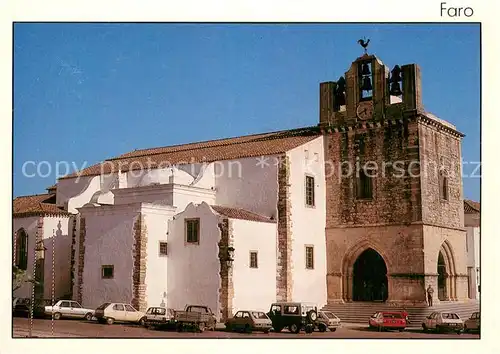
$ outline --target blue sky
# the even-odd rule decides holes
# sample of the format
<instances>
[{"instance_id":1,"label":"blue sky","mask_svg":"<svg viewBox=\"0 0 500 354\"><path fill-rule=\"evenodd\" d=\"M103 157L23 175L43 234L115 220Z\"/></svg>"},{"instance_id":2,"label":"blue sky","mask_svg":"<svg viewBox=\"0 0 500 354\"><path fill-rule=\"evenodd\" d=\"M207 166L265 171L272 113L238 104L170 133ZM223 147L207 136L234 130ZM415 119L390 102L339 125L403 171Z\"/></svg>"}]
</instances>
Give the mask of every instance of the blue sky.
<instances>
[{"instance_id":1,"label":"blue sky","mask_svg":"<svg viewBox=\"0 0 500 354\"><path fill-rule=\"evenodd\" d=\"M456 125L466 135L461 146L464 164L464 198L480 200L480 177L469 177L480 160L480 30L478 25L466 24L415 25L335 24L267 25L211 24L16 24L14 31L14 196L41 193L56 181L55 170L57 161L66 161L77 169L135 149L169 145L313 125L318 123L318 100L319 82L338 79L363 52L356 39L366 37L371 39L369 50L391 68L396 64L416 63L421 66L424 104L427 110ZM23 177L22 166L28 160L40 165L41 176ZM36 171L32 164L26 169L30 175Z\"/></svg>"}]
</instances>

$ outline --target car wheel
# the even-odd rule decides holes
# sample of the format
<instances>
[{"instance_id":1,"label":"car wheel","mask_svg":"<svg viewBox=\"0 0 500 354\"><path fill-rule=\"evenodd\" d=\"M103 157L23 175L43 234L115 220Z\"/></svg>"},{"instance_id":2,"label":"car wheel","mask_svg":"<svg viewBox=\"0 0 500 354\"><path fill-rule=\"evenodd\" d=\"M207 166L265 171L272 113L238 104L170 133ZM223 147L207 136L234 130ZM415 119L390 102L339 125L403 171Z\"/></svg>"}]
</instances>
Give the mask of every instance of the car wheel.
<instances>
[{"instance_id":1,"label":"car wheel","mask_svg":"<svg viewBox=\"0 0 500 354\"><path fill-rule=\"evenodd\" d=\"M326 325L322 324L321 323L318 327L319 331L321 332L325 332L327 328L326 329Z\"/></svg>"},{"instance_id":2,"label":"car wheel","mask_svg":"<svg viewBox=\"0 0 500 354\"><path fill-rule=\"evenodd\" d=\"M146 322L144 317L140 319L138 323L139 323L140 326L145 326L145 322Z\"/></svg>"},{"instance_id":3,"label":"car wheel","mask_svg":"<svg viewBox=\"0 0 500 354\"><path fill-rule=\"evenodd\" d=\"M464 333L468 333L469 331L470 330L466 327L468 326L464 326Z\"/></svg>"},{"instance_id":4,"label":"car wheel","mask_svg":"<svg viewBox=\"0 0 500 354\"><path fill-rule=\"evenodd\" d=\"M300 328L297 324L293 324L289 326L290 333L291 332L295 334L298 334L300 332Z\"/></svg>"},{"instance_id":5,"label":"car wheel","mask_svg":"<svg viewBox=\"0 0 500 354\"><path fill-rule=\"evenodd\" d=\"M84 318L84 319L88 321L92 320L92 316L93 317L92 313L87 313Z\"/></svg>"},{"instance_id":6,"label":"car wheel","mask_svg":"<svg viewBox=\"0 0 500 354\"><path fill-rule=\"evenodd\" d=\"M305 328L305 332L308 333L312 333L314 329L315 328L311 325L307 325Z\"/></svg>"},{"instance_id":7,"label":"car wheel","mask_svg":"<svg viewBox=\"0 0 500 354\"><path fill-rule=\"evenodd\" d=\"M264 334L268 334L269 333L269 329L267 329L263 331Z\"/></svg>"},{"instance_id":8,"label":"car wheel","mask_svg":"<svg viewBox=\"0 0 500 354\"><path fill-rule=\"evenodd\" d=\"M332 327L331 332L335 332L337 329L338 328L333 328Z\"/></svg>"},{"instance_id":9,"label":"car wheel","mask_svg":"<svg viewBox=\"0 0 500 354\"><path fill-rule=\"evenodd\" d=\"M107 321L103 320L105 319L99 318L97 320L98 323L103 324Z\"/></svg>"},{"instance_id":10,"label":"car wheel","mask_svg":"<svg viewBox=\"0 0 500 354\"><path fill-rule=\"evenodd\" d=\"M462 330L461 332L461 330L458 330L455 332L459 335L461 335Z\"/></svg>"},{"instance_id":11,"label":"car wheel","mask_svg":"<svg viewBox=\"0 0 500 354\"><path fill-rule=\"evenodd\" d=\"M273 331L277 333L281 332L283 329L283 327L277 326L275 327L273 327Z\"/></svg>"},{"instance_id":12,"label":"car wheel","mask_svg":"<svg viewBox=\"0 0 500 354\"><path fill-rule=\"evenodd\" d=\"M201 323L198 325L198 329L200 333L204 332L205 330L205 323Z\"/></svg>"},{"instance_id":13,"label":"car wheel","mask_svg":"<svg viewBox=\"0 0 500 354\"><path fill-rule=\"evenodd\" d=\"M232 326L230 324L226 324L225 326L227 331L232 332L233 330Z\"/></svg>"},{"instance_id":14,"label":"car wheel","mask_svg":"<svg viewBox=\"0 0 500 354\"><path fill-rule=\"evenodd\" d=\"M55 321L56 320L59 320L61 318L61 314L59 313L54 313L53 317Z\"/></svg>"},{"instance_id":15,"label":"car wheel","mask_svg":"<svg viewBox=\"0 0 500 354\"><path fill-rule=\"evenodd\" d=\"M250 333L252 332L252 328L248 325L250 324L245 324L244 331L246 333Z\"/></svg>"},{"instance_id":16,"label":"car wheel","mask_svg":"<svg viewBox=\"0 0 500 354\"><path fill-rule=\"evenodd\" d=\"M114 323L114 319L110 317L106 319L106 323L109 325L112 325Z\"/></svg>"},{"instance_id":17,"label":"car wheel","mask_svg":"<svg viewBox=\"0 0 500 354\"><path fill-rule=\"evenodd\" d=\"M423 332L427 332L428 330L426 325L424 324L422 324L422 326Z\"/></svg>"}]
</instances>

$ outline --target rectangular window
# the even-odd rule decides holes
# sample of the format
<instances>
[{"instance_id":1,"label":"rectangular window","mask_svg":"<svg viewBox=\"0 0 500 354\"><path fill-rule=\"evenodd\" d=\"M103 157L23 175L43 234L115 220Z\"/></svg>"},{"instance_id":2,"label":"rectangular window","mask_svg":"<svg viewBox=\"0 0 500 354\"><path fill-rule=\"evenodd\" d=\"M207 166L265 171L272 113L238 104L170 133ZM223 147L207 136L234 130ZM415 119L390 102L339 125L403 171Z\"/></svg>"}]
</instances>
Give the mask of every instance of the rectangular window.
<instances>
[{"instance_id":1,"label":"rectangular window","mask_svg":"<svg viewBox=\"0 0 500 354\"><path fill-rule=\"evenodd\" d=\"M102 268L102 278L105 279L112 279L114 276L114 265L103 265Z\"/></svg>"},{"instance_id":2,"label":"rectangular window","mask_svg":"<svg viewBox=\"0 0 500 354\"><path fill-rule=\"evenodd\" d=\"M448 185L448 178L443 173L440 177L440 196L442 200L449 200Z\"/></svg>"},{"instance_id":3,"label":"rectangular window","mask_svg":"<svg viewBox=\"0 0 500 354\"><path fill-rule=\"evenodd\" d=\"M200 221L199 219L187 219L185 220L186 230L186 242L191 243L199 243Z\"/></svg>"},{"instance_id":4,"label":"rectangular window","mask_svg":"<svg viewBox=\"0 0 500 354\"><path fill-rule=\"evenodd\" d=\"M258 268L258 259L257 252L255 251L251 251L250 254L250 268Z\"/></svg>"},{"instance_id":5,"label":"rectangular window","mask_svg":"<svg viewBox=\"0 0 500 354\"><path fill-rule=\"evenodd\" d=\"M373 174L371 170L360 169L359 174L357 181L357 199L373 199Z\"/></svg>"},{"instance_id":6,"label":"rectangular window","mask_svg":"<svg viewBox=\"0 0 500 354\"><path fill-rule=\"evenodd\" d=\"M315 205L315 186L314 177L310 176L306 176L306 181L305 179L306 187L305 185L306 197L306 205L312 207L316 206Z\"/></svg>"},{"instance_id":7,"label":"rectangular window","mask_svg":"<svg viewBox=\"0 0 500 354\"><path fill-rule=\"evenodd\" d=\"M159 255L162 256L167 256L168 247L167 246L167 242L163 241L160 241L159 244Z\"/></svg>"},{"instance_id":8,"label":"rectangular window","mask_svg":"<svg viewBox=\"0 0 500 354\"><path fill-rule=\"evenodd\" d=\"M314 247L312 246L306 246L306 269L314 269Z\"/></svg>"}]
</instances>

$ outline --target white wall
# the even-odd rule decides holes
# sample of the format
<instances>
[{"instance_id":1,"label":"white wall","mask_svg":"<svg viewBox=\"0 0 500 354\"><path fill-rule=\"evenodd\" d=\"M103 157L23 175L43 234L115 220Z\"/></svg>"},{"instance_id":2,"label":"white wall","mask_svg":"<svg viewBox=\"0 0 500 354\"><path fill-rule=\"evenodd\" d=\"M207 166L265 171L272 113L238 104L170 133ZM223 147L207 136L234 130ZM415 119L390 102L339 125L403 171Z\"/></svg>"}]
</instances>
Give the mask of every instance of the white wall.
<instances>
[{"instance_id":1,"label":"white wall","mask_svg":"<svg viewBox=\"0 0 500 354\"><path fill-rule=\"evenodd\" d=\"M143 205L142 210L147 231L147 267L145 283L146 283L146 296L148 306L159 306L163 299L163 294L167 292L167 268L168 256L159 256L159 241L167 241L168 224L168 220L171 220L175 212L175 208L165 206L147 205Z\"/></svg>"},{"instance_id":2,"label":"white wall","mask_svg":"<svg viewBox=\"0 0 500 354\"><path fill-rule=\"evenodd\" d=\"M199 304L209 306L216 315L220 316L219 304L220 268L218 257L218 243L220 239L220 231L218 227L219 219L205 202L199 205L189 204L184 211L176 215L169 225L168 243L169 247L168 264L168 277L167 306L176 309L182 309L187 304ZM185 239L185 218L200 218L200 244L186 244Z\"/></svg>"},{"instance_id":3,"label":"white wall","mask_svg":"<svg viewBox=\"0 0 500 354\"><path fill-rule=\"evenodd\" d=\"M120 206L85 207L79 210L86 219L85 252L83 280L82 305L91 308L95 308L105 302L131 302L133 297L132 280L133 271L134 225L140 212L140 204ZM101 265L114 265L114 279L101 279Z\"/></svg>"},{"instance_id":4,"label":"white wall","mask_svg":"<svg viewBox=\"0 0 500 354\"><path fill-rule=\"evenodd\" d=\"M469 292L472 298L479 299L479 291L478 287L480 284L479 280L480 278L480 227L466 227L466 242L467 264L467 269L472 268L472 274L469 274L470 277L469 282Z\"/></svg>"},{"instance_id":5,"label":"white wall","mask_svg":"<svg viewBox=\"0 0 500 354\"><path fill-rule=\"evenodd\" d=\"M95 193L101 190L101 176L93 176L91 177L71 178L59 180L57 186L56 202L58 206L64 207L67 202L67 212L76 213L77 209L89 202Z\"/></svg>"},{"instance_id":6,"label":"white wall","mask_svg":"<svg viewBox=\"0 0 500 354\"><path fill-rule=\"evenodd\" d=\"M291 210L293 288L292 297L294 301L314 302L321 307L327 302L326 275L326 239L325 235L326 207L323 137L319 137L286 153L290 160L290 196L292 205ZM315 207L306 207L305 194L305 180L307 174L315 178ZM314 245L314 269L306 269L305 245Z\"/></svg>"},{"instance_id":7,"label":"white wall","mask_svg":"<svg viewBox=\"0 0 500 354\"><path fill-rule=\"evenodd\" d=\"M276 301L276 235L277 231L275 223L265 223L234 219L230 219L234 240L233 285L234 289L233 308L233 314L240 310L261 310L267 312L274 301ZM258 268L250 268L250 251L258 251Z\"/></svg>"},{"instance_id":8,"label":"white wall","mask_svg":"<svg viewBox=\"0 0 500 354\"><path fill-rule=\"evenodd\" d=\"M227 161L221 161L217 163L215 167L217 196L216 194L216 204L219 205L243 208L269 217L276 217L277 196L278 192L277 185L277 169L275 156L267 156L267 161L269 165L262 167L257 164L258 160L254 157Z\"/></svg>"}]
</instances>

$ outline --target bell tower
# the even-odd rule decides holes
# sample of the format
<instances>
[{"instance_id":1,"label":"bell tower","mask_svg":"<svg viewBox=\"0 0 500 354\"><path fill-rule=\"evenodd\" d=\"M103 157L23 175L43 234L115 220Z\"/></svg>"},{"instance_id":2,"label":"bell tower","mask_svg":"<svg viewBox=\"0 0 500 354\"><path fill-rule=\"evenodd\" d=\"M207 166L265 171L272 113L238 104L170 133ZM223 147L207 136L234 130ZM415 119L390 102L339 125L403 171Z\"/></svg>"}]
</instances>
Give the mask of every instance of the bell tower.
<instances>
[{"instance_id":1,"label":"bell tower","mask_svg":"<svg viewBox=\"0 0 500 354\"><path fill-rule=\"evenodd\" d=\"M443 293L444 285L438 282L438 250L450 244L456 253L463 249L463 205L461 169L461 133L452 125L425 111L422 102L421 75L417 64L395 65L391 70L374 55L366 53L367 42L362 41L365 53L352 62L349 69L338 80L320 83L320 129L323 133L325 154L327 270L328 302L375 301L415 304L425 304L426 289L429 284ZM455 279L448 281L444 299L455 300L462 298L466 293L464 264L458 264L461 258L457 257L447 268L456 270Z\"/></svg>"},{"instance_id":2,"label":"bell tower","mask_svg":"<svg viewBox=\"0 0 500 354\"><path fill-rule=\"evenodd\" d=\"M421 93L421 85L420 68L415 63L401 66L397 65L391 70L380 61L376 56L365 54L354 61L348 71L336 81L324 82L320 84L320 126L325 128L354 123L361 121L382 121L387 118L401 118L410 114L423 113Z\"/></svg>"}]
</instances>

